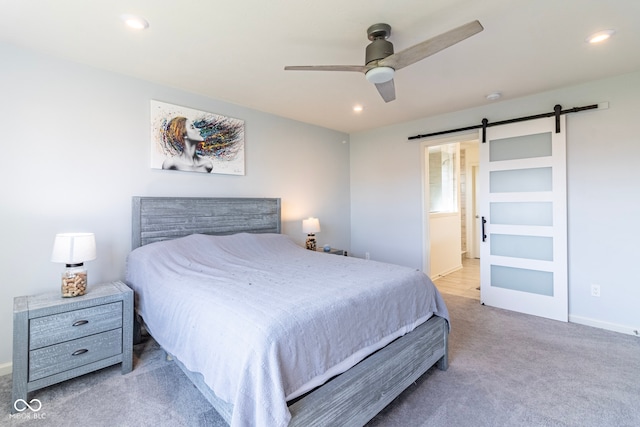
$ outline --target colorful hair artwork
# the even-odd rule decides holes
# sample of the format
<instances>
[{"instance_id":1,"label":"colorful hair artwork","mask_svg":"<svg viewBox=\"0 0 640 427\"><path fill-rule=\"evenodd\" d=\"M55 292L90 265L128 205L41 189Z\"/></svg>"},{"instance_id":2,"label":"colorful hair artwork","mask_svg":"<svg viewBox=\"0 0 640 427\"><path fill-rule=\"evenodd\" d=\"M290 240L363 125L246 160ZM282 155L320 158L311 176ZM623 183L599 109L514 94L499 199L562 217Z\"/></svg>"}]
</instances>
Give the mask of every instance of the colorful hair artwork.
<instances>
[{"instance_id":1,"label":"colorful hair artwork","mask_svg":"<svg viewBox=\"0 0 640 427\"><path fill-rule=\"evenodd\" d=\"M192 124L199 132L204 140L197 144L196 153L201 156L213 157L222 161L234 159L242 147L244 140L244 126L241 121L221 116L209 115L193 120ZM184 150L184 138L186 134L187 118L179 116L169 118L164 118L160 130L160 136L164 153L172 156L181 154Z\"/></svg>"},{"instance_id":2,"label":"colorful hair artwork","mask_svg":"<svg viewBox=\"0 0 640 427\"><path fill-rule=\"evenodd\" d=\"M151 167L157 169L220 174L245 175L244 158L245 145L244 136L244 120L233 118L209 112L172 104L151 100L150 105L151 140Z\"/></svg>"}]
</instances>

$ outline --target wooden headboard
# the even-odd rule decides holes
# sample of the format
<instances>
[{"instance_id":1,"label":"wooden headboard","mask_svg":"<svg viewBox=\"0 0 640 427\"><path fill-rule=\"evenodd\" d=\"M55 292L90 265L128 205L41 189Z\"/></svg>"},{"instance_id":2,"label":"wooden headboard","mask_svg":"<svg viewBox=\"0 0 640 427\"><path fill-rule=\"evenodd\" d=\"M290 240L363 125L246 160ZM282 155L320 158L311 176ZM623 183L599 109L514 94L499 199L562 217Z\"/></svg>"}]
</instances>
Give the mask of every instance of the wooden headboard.
<instances>
[{"instance_id":1,"label":"wooden headboard","mask_svg":"<svg viewBox=\"0 0 640 427\"><path fill-rule=\"evenodd\" d=\"M179 197L144 197L134 196L132 200L132 249L158 241L178 238L197 233L202 234L225 235L243 232L256 233L281 233L281 202L279 198L201 198Z\"/></svg>"}]
</instances>

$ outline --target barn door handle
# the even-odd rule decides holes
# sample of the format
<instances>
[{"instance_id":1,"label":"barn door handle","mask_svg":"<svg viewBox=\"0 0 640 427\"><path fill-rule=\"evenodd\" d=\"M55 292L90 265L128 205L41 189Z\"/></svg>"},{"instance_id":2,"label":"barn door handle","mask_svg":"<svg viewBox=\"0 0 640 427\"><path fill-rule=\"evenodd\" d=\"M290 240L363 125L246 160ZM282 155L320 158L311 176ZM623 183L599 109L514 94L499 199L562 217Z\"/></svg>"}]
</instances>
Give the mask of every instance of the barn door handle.
<instances>
[{"instance_id":1,"label":"barn door handle","mask_svg":"<svg viewBox=\"0 0 640 427\"><path fill-rule=\"evenodd\" d=\"M481 219L482 229L482 241L485 242L486 240L485 225L487 221L486 220L484 216L483 215Z\"/></svg>"}]
</instances>

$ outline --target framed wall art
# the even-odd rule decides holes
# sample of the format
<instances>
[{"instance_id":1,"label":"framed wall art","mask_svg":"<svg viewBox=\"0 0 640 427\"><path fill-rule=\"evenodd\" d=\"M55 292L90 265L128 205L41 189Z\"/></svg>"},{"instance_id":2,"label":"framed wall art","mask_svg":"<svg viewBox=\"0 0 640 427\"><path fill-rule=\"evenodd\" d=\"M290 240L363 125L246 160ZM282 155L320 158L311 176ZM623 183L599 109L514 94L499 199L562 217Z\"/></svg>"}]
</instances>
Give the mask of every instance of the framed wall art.
<instances>
[{"instance_id":1,"label":"framed wall art","mask_svg":"<svg viewBox=\"0 0 640 427\"><path fill-rule=\"evenodd\" d=\"M151 100L151 167L159 169L221 174L244 175L244 121L220 115L162 102Z\"/></svg>"}]
</instances>

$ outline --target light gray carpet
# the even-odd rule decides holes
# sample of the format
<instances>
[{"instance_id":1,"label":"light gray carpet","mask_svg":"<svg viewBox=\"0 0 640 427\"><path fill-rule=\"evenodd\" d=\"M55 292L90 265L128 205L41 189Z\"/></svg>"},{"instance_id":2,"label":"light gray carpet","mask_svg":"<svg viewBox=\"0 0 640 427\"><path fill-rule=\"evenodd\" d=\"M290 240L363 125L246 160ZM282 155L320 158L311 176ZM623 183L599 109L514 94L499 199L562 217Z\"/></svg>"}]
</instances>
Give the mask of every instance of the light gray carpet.
<instances>
[{"instance_id":1,"label":"light gray carpet","mask_svg":"<svg viewBox=\"0 0 640 427\"><path fill-rule=\"evenodd\" d=\"M369 423L368 427L455 426L640 426L640 338L573 324L566 324L482 306L475 300L444 294L452 318L452 332L450 336L450 368L445 372L432 369ZM39 419L27 419L28 410L20 416L10 417L11 375L0 377L0 425L31 426L224 426L222 420L173 362L167 361L163 352L152 339L135 347L134 371L123 376L116 366L31 393L29 397L42 401Z\"/></svg>"}]
</instances>

